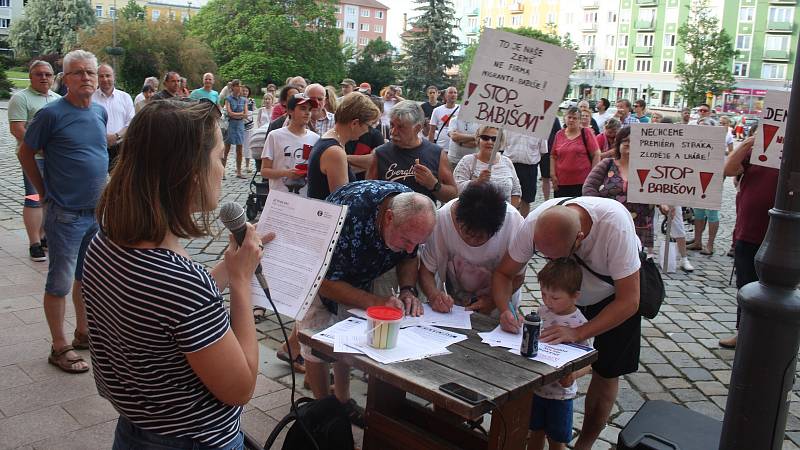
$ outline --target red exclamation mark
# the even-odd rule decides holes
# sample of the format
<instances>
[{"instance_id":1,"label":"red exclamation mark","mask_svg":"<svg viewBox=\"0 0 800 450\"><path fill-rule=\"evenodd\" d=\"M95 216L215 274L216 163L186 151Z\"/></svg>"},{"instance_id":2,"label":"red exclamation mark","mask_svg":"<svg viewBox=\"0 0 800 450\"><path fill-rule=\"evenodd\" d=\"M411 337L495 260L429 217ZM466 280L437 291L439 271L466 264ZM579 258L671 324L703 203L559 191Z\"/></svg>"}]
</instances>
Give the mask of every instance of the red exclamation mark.
<instances>
[{"instance_id":1,"label":"red exclamation mark","mask_svg":"<svg viewBox=\"0 0 800 450\"><path fill-rule=\"evenodd\" d=\"M761 162L766 162L768 158L766 155L766 151L771 144L775 135L779 128L778 126L768 124L764 124L763 127L763 152L758 158Z\"/></svg>"},{"instance_id":2,"label":"red exclamation mark","mask_svg":"<svg viewBox=\"0 0 800 450\"><path fill-rule=\"evenodd\" d=\"M711 172L699 172L700 179L702 192L701 198L706 198L706 196L705 192L714 174Z\"/></svg>"},{"instance_id":3,"label":"red exclamation mark","mask_svg":"<svg viewBox=\"0 0 800 450\"><path fill-rule=\"evenodd\" d=\"M470 83L472 82L468 83L467 92L467 96L464 102L464 106L467 106L469 102L469 97L473 94L475 89L477 88L477 84L475 83Z\"/></svg>"},{"instance_id":4,"label":"red exclamation mark","mask_svg":"<svg viewBox=\"0 0 800 450\"><path fill-rule=\"evenodd\" d=\"M637 174L639 178L640 182L640 192L644 192L644 183L649 173L650 169L637 169Z\"/></svg>"}]
</instances>

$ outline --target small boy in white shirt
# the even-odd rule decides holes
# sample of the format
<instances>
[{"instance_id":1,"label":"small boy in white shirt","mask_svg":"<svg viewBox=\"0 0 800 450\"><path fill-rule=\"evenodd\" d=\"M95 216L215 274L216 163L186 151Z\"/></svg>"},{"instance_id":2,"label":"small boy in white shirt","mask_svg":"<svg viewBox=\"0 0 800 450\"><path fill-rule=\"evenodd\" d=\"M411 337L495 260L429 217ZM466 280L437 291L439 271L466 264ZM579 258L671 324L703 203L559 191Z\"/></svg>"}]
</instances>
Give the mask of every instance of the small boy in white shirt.
<instances>
[{"instance_id":1,"label":"small boy in white shirt","mask_svg":"<svg viewBox=\"0 0 800 450\"><path fill-rule=\"evenodd\" d=\"M573 400L577 393L576 379L591 372L591 367L586 367L564 377L558 381L544 386L535 390L531 413L528 449L545 449L545 437L550 450L565 449L572 437L573 409ZM575 302L579 298L582 279L582 272L579 264L573 258L560 258L551 261L537 274L542 293L543 304L538 308L542 323L542 330L555 325L576 328L588 321L577 308ZM589 346L589 342L585 341L578 344Z\"/></svg>"}]
</instances>

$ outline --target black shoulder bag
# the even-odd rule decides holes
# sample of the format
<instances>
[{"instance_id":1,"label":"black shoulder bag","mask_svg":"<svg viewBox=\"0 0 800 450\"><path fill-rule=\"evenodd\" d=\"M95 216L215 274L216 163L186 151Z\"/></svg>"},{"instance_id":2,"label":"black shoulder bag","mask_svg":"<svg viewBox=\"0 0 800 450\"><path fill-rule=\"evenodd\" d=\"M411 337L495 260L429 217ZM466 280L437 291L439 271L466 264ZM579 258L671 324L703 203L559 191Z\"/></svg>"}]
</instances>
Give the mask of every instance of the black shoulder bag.
<instances>
[{"instance_id":1,"label":"black shoulder bag","mask_svg":"<svg viewBox=\"0 0 800 450\"><path fill-rule=\"evenodd\" d=\"M270 449L280 432L292 422L296 422L289 428L281 450L307 450L311 449L326 450L354 449L354 441L352 433L351 423L343 406L333 394L323 399L315 400L305 397L297 399L297 409L292 411L279 422L272 431L266 442L264 449ZM315 443L311 441L303 427L304 425L313 436Z\"/></svg>"},{"instance_id":2,"label":"black shoulder bag","mask_svg":"<svg viewBox=\"0 0 800 450\"><path fill-rule=\"evenodd\" d=\"M653 319L658 313L666 295L663 280L657 265L652 258L647 257L646 253L640 250L639 252L640 266L639 272L640 280L640 293L638 314L649 319ZM577 262L598 279L614 287L614 281L610 276L599 274L586 265L577 254L572 254ZM557 204L561 205L575 197L562 200Z\"/></svg>"}]
</instances>

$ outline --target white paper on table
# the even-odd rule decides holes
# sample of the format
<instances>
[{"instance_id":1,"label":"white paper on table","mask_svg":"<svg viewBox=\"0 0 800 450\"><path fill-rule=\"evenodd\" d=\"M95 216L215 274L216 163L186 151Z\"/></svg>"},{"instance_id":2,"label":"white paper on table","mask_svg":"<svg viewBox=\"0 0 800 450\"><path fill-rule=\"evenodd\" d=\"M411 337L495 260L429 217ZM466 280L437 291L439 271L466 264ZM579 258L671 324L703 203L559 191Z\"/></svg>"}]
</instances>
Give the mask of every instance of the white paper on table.
<instances>
[{"instance_id":1,"label":"white paper on table","mask_svg":"<svg viewBox=\"0 0 800 450\"><path fill-rule=\"evenodd\" d=\"M337 334L348 335L357 335L366 336L367 326L366 320L356 317L351 317L341 321L324 330L319 332L312 336L313 339L326 343L330 345L335 345L335 338Z\"/></svg>"},{"instance_id":2,"label":"white paper on table","mask_svg":"<svg viewBox=\"0 0 800 450\"><path fill-rule=\"evenodd\" d=\"M265 245L265 251L261 263L265 277L269 285L271 296L279 313L298 319L303 318L316 294L325 275L347 213L347 207L304 197L294 194L272 190L269 194L256 229L262 235L268 232L275 232L275 239ZM272 307L254 275L251 282L251 289L253 304L272 310Z\"/></svg>"},{"instance_id":3,"label":"white paper on table","mask_svg":"<svg viewBox=\"0 0 800 450\"><path fill-rule=\"evenodd\" d=\"M421 325L404 329L411 333L414 333L431 346L445 347L467 339L466 335L461 334L438 328L431 326Z\"/></svg>"},{"instance_id":4,"label":"white paper on table","mask_svg":"<svg viewBox=\"0 0 800 450\"><path fill-rule=\"evenodd\" d=\"M422 325L450 327L448 328L472 329L471 325L470 316L473 311L468 311L462 306L453 306L452 310L448 313L440 313L433 310L428 303L423 303L423 314L417 317L405 316L400 323L400 327L404 328ZM358 317L367 318L366 310L356 308L348 310L349 313Z\"/></svg>"},{"instance_id":5,"label":"white paper on table","mask_svg":"<svg viewBox=\"0 0 800 450\"><path fill-rule=\"evenodd\" d=\"M450 353L447 349L440 345L425 340L423 336L413 331L409 328L399 330L397 345L391 349L376 349L368 345L365 340L362 344L349 344L361 351L367 356L381 363L385 364L422 359L433 356Z\"/></svg>"},{"instance_id":6,"label":"white paper on table","mask_svg":"<svg viewBox=\"0 0 800 450\"><path fill-rule=\"evenodd\" d=\"M489 332L477 333L482 338L483 342L493 346L499 346L517 350L520 348L522 340L522 333L515 334L504 331L499 325L493 330Z\"/></svg>"},{"instance_id":7,"label":"white paper on table","mask_svg":"<svg viewBox=\"0 0 800 450\"><path fill-rule=\"evenodd\" d=\"M366 343L366 334L340 334L335 334L334 345L334 353L347 353L362 354L363 352L357 348L358 344Z\"/></svg>"},{"instance_id":8,"label":"white paper on table","mask_svg":"<svg viewBox=\"0 0 800 450\"><path fill-rule=\"evenodd\" d=\"M541 362L558 369L566 364L579 358L592 351L592 348L572 343L553 345L539 342L537 355L528 359ZM511 349L509 352L519 354L519 350Z\"/></svg>"}]
</instances>

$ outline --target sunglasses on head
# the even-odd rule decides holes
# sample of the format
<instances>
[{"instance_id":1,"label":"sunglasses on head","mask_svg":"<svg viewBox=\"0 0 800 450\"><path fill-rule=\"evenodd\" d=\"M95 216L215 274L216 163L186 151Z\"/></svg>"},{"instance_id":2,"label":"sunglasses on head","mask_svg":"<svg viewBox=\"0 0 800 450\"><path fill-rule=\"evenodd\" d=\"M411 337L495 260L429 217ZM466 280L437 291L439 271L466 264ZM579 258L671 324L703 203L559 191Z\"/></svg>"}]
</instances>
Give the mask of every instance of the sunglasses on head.
<instances>
[{"instance_id":1,"label":"sunglasses on head","mask_svg":"<svg viewBox=\"0 0 800 450\"><path fill-rule=\"evenodd\" d=\"M483 141L489 141L496 142L497 138L497 136L492 136L483 134L478 137Z\"/></svg>"}]
</instances>

